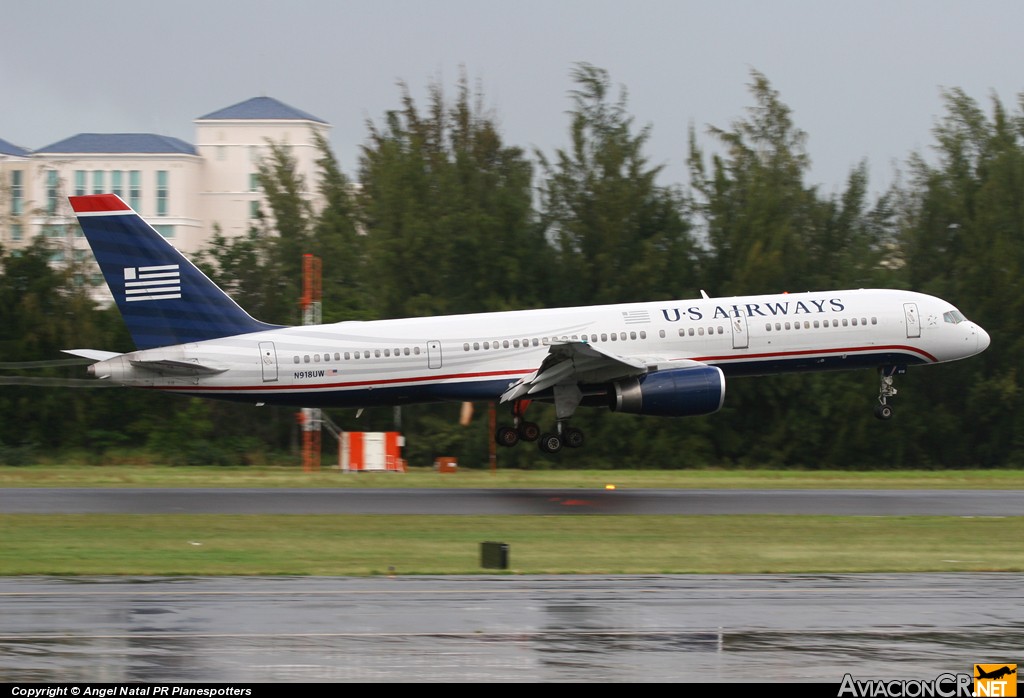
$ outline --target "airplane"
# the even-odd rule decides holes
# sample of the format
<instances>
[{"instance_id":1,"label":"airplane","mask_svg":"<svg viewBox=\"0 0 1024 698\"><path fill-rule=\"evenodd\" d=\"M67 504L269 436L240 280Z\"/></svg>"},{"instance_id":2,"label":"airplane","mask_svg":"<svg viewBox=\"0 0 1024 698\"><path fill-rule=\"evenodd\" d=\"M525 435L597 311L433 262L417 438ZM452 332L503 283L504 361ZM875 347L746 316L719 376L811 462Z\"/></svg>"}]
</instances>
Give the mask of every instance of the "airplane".
<instances>
[{"instance_id":1,"label":"airplane","mask_svg":"<svg viewBox=\"0 0 1024 698\"><path fill-rule=\"evenodd\" d=\"M1000 679L1007 675L1016 674L1016 668L1011 668L1005 665L990 672L986 672L976 665L978 675L974 678L979 679Z\"/></svg>"},{"instance_id":2,"label":"airplane","mask_svg":"<svg viewBox=\"0 0 1024 698\"><path fill-rule=\"evenodd\" d=\"M312 326L280 326L257 321L247 313L115 194L96 194L68 197L137 349L125 353L73 348L66 353L96 361L86 369L92 376L121 385L208 398L302 407L371 407L447 401L497 401L511 407L511 423L498 427L493 437L503 447L536 440L547 454L584 445L584 432L568 423L579 406L601 406L618 412L671 417L711 414L722 408L727 378L791 372L875 368L881 377L875 415L884 420L893 416L894 378L910 365L936 364L974 356L989 347L989 335L948 302L932 296L901 290L863 289L715 298L702 291L700 299L336 323ZM555 428L545 433L524 414L531 401L555 404Z\"/></svg>"}]
</instances>

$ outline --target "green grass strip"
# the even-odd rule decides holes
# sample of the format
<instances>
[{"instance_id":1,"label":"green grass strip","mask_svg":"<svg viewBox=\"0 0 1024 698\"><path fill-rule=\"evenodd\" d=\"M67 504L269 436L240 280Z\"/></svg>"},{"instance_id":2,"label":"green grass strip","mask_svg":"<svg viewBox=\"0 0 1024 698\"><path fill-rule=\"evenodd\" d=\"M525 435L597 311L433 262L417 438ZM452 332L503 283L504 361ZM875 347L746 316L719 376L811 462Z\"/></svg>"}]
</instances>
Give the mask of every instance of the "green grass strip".
<instances>
[{"instance_id":1,"label":"green grass strip","mask_svg":"<svg viewBox=\"0 0 1024 698\"><path fill-rule=\"evenodd\" d=\"M1024 518L766 516L389 516L118 515L0 515L0 575L383 575L478 574L495 572L479 567L480 542L494 540L510 545L510 572L526 574L825 573L960 571L1024 571Z\"/></svg>"},{"instance_id":2,"label":"green grass strip","mask_svg":"<svg viewBox=\"0 0 1024 698\"><path fill-rule=\"evenodd\" d=\"M321 471L306 473L300 467L248 466L179 467L146 465L104 465L100 466L51 464L17 467L0 465L0 487L205 487L420 488L602 488L610 484L620 488L711 489L734 488L765 489L977 489L1024 490L1024 470L893 471L697 470L510 470L462 469L453 474L440 474L429 468L412 469L407 473L343 473L325 464Z\"/></svg>"}]
</instances>

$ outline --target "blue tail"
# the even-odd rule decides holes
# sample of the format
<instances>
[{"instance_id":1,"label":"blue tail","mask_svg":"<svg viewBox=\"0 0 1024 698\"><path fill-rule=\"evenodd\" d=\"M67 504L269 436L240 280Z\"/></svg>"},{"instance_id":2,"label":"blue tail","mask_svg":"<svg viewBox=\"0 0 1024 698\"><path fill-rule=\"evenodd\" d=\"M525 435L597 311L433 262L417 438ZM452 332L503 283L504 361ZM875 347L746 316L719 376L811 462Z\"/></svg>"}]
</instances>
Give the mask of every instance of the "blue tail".
<instances>
[{"instance_id":1,"label":"blue tail","mask_svg":"<svg viewBox=\"0 0 1024 698\"><path fill-rule=\"evenodd\" d=\"M100 194L68 197L137 348L142 349L188 343L278 328L256 320L249 315L115 194Z\"/></svg>"}]
</instances>

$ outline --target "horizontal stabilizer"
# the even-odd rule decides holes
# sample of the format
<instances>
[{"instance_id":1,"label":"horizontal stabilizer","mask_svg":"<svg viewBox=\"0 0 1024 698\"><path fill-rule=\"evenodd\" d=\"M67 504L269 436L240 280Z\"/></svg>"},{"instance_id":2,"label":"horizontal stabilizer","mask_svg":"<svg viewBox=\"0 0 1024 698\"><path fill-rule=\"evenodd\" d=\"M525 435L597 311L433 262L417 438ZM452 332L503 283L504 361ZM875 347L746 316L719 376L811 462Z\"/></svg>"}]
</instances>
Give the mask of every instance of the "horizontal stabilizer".
<instances>
[{"instance_id":1,"label":"horizontal stabilizer","mask_svg":"<svg viewBox=\"0 0 1024 698\"><path fill-rule=\"evenodd\" d=\"M60 350L65 353L96 361L102 361L120 356L121 354L115 352L87 349L72 349L68 350Z\"/></svg>"}]
</instances>

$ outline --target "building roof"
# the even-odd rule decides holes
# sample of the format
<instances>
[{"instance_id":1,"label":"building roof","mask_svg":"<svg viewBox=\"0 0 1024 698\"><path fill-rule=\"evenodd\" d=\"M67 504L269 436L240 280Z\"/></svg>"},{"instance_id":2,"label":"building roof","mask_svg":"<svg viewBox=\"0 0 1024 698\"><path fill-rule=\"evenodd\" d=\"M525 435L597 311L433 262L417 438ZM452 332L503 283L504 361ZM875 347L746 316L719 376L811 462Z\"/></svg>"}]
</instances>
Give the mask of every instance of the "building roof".
<instances>
[{"instance_id":1,"label":"building roof","mask_svg":"<svg viewBox=\"0 0 1024 698\"><path fill-rule=\"evenodd\" d=\"M0 155L7 155L23 157L27 157L32 153L28 149L22 148L0 138Z\"/></svg>"},{"instance_id":2,"label":"building roof","mask_svg":"<svg viewBox=\"0 0 1024 698\"><path fill-rule=\"evenodd\" d=\"M210 120L301 120L327 124L326 121L290 106L270 97L256 97L219 110L198 118L197 121Z\"/></svg>"},{"instance_id":3,"label":"building roof","mask_svg":"<svg viewBox=\"0 0 1024 698\"><path fill-rule=\"evenodd\" d=\"M173 137L142 133L112 134L82 133L37 150L36 153L142 153L163 154L161 153L196 155L197 151L193 145Z\"/></svg>"}]
</instances>

